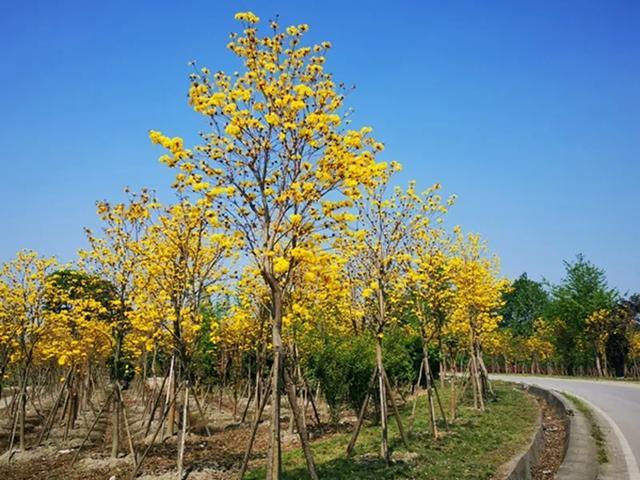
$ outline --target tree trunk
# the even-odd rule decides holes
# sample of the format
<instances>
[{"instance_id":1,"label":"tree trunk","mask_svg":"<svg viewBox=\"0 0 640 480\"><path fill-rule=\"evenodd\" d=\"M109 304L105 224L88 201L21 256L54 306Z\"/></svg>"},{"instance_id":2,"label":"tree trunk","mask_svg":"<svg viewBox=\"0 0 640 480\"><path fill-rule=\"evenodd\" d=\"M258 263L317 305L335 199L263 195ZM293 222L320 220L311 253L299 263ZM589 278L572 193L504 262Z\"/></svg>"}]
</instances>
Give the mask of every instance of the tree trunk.
<instances>
[{"instance_id":1,"label":"tree trunk","mask_svg":"<svg viewBox=\"0 0 640 480\"><path fill-rule=\"evenodd\" d=\"M23 376L20 394L20 423L19 427L20 443L20 451L24 452L26 447L25 442L25 427L26 413L26 409L27 381L27 371L26 367L23 371Z\"/></svg>"},{"instance_id":2,"label":"tree trunk","mask_svg":"<svg viewBox=\"0 0 640 480\"><path fill-rule=\"evenodd\" d=\"M484 362L481 347L478 343L476 348L477 354L478 364L480 368L482 391L485 396L489 395L494 396L494 393L489 379L489 375Z\"/></svg>"},{"instance_id":3,"label":"tree trunk","mask_svg":"<svg viewBox=\"0 0 640 480\"><path fill-rule=\"evenodd\" d=\"M478 364L477 348L475 336L472 332L471 349L471 372L474 389L474 407L484 412L484 398L481 378L480 377L480 368Z\"/></svg>"},{"instance_id":4,"label":"tree trunk","mask_svg":"<svg viewBox=\"0 0 640 480\"><path fill-rule=\"evenodd\" d=\"M381 431L381 456L386 464L388 465L390 461L390 455L388 443L387 407L386 390L384 380L384 373L382 359L382 339L378 336L376 339L376 364L378 372L378 380L380 409Z\"/></svg>"},{"instance_id":5,"label":"tree trunk","mask_svg":"<svg viewBox=\"0 0 640 480\"><path fill-rule=\"evenodd\" d=\"M177 364L175 351L171 358L171 366L169 382L167 389L167 401L169 405L169 409L167 417L166 432L166 436L170 437L174 435L175 431L176 405L177 376L176 374L178 365Z\"/></svg>"},{"instance_id":6,"label":"tree trunk","mask_svg":"<svg viewBox=\"0 0 640 480\"><path fill-rule=\"evenodd\" d=\"M279 286L274 283L271 287L273 314L272 336L273 354L273 369L271 393L272 403L270 440L270 446L266 476L266 480L279 480L281 473L281 463L280 410L283 356L282 339L281 335L282 331L282 292Z\"/></svg>"},{"instance_id":7,"label":"tree trunk","mask_svg":"<svg viewBox=\"0 0 640 480\"><path fill-rule=\"evenodd\" d=\"M600 357L599 353L596 352L596 368L598 376L602 378L603 374L600 361Z\"/></svg>"},{"instance_id":8,"label":"tree trunk","mask_svg":"<svg viewBox=\"0 0 640 480\"><path fill-rule=\"evenodd\" d=\"M431 376L430 367L428 359L428 351L427 346L425 341L423 344L423 359L425 374L427 389L429 412L430 417L432 426L432 434L434 439L438 439L438 433L436 419L435 408L433 394L433 386L431 380Z\"/></svg>"}]
</instances>

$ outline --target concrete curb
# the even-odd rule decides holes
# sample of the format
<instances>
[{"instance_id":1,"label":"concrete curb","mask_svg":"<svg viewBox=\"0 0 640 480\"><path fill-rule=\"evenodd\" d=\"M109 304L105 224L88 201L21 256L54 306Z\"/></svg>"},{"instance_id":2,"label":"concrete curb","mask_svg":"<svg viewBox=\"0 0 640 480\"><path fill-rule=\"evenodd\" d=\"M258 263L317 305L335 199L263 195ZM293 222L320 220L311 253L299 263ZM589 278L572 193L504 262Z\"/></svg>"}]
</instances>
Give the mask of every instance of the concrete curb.
<instances>
[{"instance_id":1,"label":"concrete curb","mask_svg":"<svg viewBox=\"0 0 640 480\"><path fill-rule=\"evenodd\" d=\"M598 476L597 448L591 434L591 424L585 416L571 405L567 399L557 392L544 389L535 385L525 385L525 389L531 394L544 399L555 411L564 422L567 433L563 450L563 461L555 477L559 480L595 480ZM541 453L544 446L544 436L541 419L539 419L536 430L530 443L523 453L519 455L506 464L501 470L507 472L505 478L509 480L532 480L531 471Z\"/></svg>"}]
</instances>

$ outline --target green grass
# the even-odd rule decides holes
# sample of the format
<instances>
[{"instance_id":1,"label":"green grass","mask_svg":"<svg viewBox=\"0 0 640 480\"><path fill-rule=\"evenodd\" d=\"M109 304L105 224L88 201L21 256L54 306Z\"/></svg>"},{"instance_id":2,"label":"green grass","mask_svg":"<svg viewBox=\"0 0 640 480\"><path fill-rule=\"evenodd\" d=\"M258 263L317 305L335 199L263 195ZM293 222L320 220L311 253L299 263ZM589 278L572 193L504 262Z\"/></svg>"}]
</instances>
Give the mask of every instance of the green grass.
<instances>
[{"instance_id":1,"label":"green grass","mask_svg":"<svg viewBox=\"0 0 640 480\"><path fill-rule=\"evenodd\" d=\"M389 418L390 429L389 435L394 461L387 468L379 458L380 432L378 426L368 425L362 429L355 452L351 459L345 459L345 450L350 438L350 432L338 434L313 442L312 447L320 479L404 479L417 478L445 480L489 479L498 468L526 446L532 435L538 414L537 405L529 396L511 386L497 382L494 387L497 396L495 401L489 402L484 414L466 406L459 407L459 417L439 441L432 440L429 424L426 395L419 398L417 414L408 450L402 445L393 416ZM308 478L303 455L298 449L283 454L284 479L295 480ZM412 405L408 404L400 411L406 429ZM256 479L264 477L264 469L251 471L247 478ZM448 394L443 392L443 405L448 406Z\"/></svg>"},{"instance_id":2,"label":"green grass","mask_svg":"<svg viewBox=\"0 0 640 480\"><path fill-rule=\"evenodd\" d=\"M598 423L592 410L584 401L570 394L563 392L563 395L570 399L572 403L574 403L577 409L587 418L591 425L591 434L596 444L598 455L598 460L600 464L608 463L608 458L606 446L606 440L604 435L598 424Z\"/></svg>"}]
</instances>

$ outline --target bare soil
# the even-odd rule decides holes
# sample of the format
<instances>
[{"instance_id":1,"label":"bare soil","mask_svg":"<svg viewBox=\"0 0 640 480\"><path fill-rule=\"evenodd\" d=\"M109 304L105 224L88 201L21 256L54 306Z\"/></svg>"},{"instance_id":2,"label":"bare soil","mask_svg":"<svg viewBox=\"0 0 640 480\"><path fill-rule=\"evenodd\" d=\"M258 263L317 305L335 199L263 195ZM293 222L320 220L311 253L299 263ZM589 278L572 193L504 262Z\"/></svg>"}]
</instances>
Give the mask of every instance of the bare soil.
<instances>
[{"instance_id":1,"label":"bare soil","mask_svg":"<svg viewBox=\"0 0 640 480\"><path fill-rule=\"evenodd\" d=\"M40 410L40 414L29 408L25 427L27 450L23 452L19 451L16 443L10 456L8 452L11 434L7 410L0 408L0 454L0 480L30 480L34 479L69 480L104 480L129 478L133 468L133 463L124 432L121 442L121 453L119 458L110 458L111 434L111 421L110 412L106 411L99 420L75 463L72 467L72 460L97 415L90 410L84 411L63 442L65 426L57 422L42 446L36 446L48 410ZM191 407L190 423L191 433L187 436L184 463L189 479L225 480L235 478L245 453L251 430L253 412L249 412L246 423L241 424L233 419L233 406L230 400L223 399L222 410L218 410L219 403L217 398L206 412L211 437L205 433L204 423L195 406ZM177 435L163 439L160 433L145 459L138 475L145 480L176 479ZM133 393L126 393L124 399L134 441L134 448L138 459L149 445L157 423L153 423L149 434L145 437L146 424L143 404L135 401ZM259 425L249 466L266 458L269 435L267 422ZM282 422L284 448L289 449L298 447L298 435L287 435L288 421L286 410ZM313 437L327 436L334 432L310 428ZM308 418L311 428L314 420Z\"/></svg>"}]
</instances>

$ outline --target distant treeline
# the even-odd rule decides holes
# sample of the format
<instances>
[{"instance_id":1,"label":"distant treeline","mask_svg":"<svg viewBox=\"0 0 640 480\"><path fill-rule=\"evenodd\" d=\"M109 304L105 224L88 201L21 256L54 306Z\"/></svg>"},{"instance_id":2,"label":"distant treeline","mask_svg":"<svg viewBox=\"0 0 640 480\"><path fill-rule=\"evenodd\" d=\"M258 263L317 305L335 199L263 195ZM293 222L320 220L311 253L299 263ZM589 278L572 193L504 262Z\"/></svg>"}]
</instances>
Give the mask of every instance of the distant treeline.
<instances>
[{"instance_id":1,"label":"distant treeline","mask_svg":"<svg viewBox=\"0 0 640 480\"><path fill-rule=\"evenodd\" d=\"M608 285L605 272L579 254L573 262L565 262L565 276L559 284L532 281L525 273L515 280L511 289L504 294L503 319L498 329L485 341L485 353L488 357L491 370L509 373L541 373L571 375L624 376L640 377L640 294L623 294Z\"/></svg>"}]
</instances>

